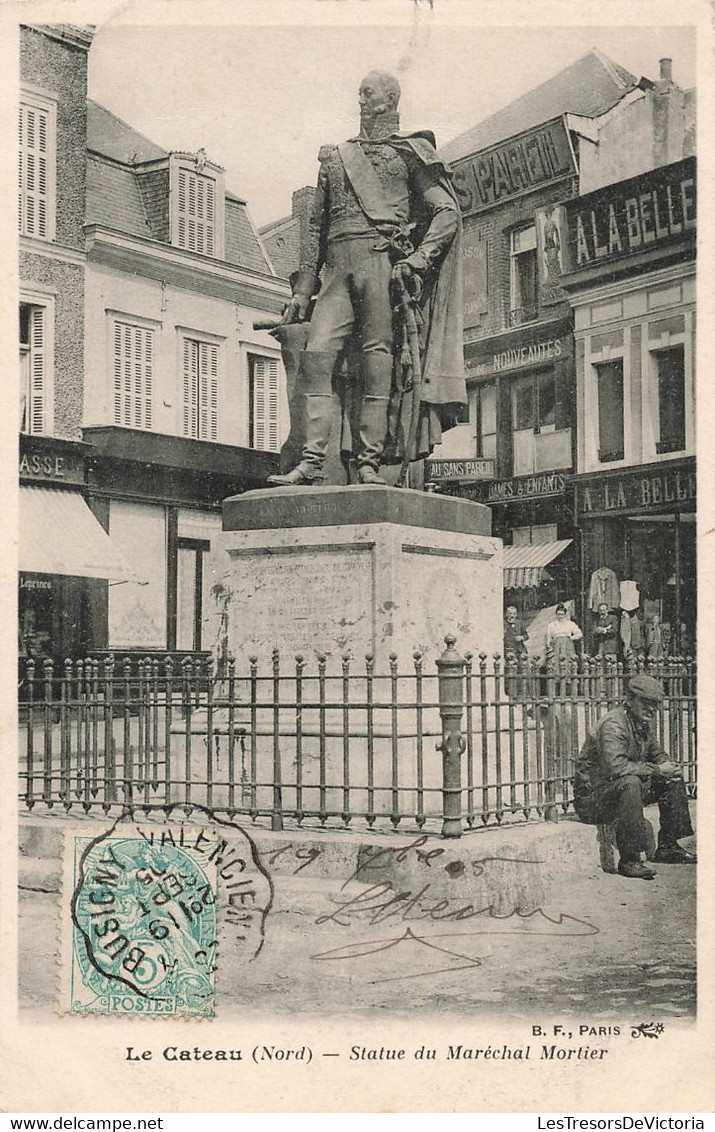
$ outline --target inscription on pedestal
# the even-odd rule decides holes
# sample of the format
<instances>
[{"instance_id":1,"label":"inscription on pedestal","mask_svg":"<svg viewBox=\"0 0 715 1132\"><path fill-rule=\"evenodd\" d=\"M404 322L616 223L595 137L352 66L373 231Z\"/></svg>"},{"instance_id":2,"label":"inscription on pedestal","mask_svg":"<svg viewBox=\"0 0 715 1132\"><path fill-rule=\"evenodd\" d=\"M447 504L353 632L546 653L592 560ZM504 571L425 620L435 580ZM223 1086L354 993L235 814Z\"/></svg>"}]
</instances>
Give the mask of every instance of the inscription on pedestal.
<instances>
[{"instance_id":1,"label":"inscription on pedestal","mask_svg":"<svg viewBox=\"0 0 715 1132\"><path fill-rule=\"evenodd\" d=\"M277 646L286 657L299 653L319 652L334 653L349 651L356 656L373 648L372 602L373 572L372 542L360 545L283 547L230 551L234 564L233 603L236 610L229 647L234 654L253 650L261 654Z\"/></svg>"}]
</instances>

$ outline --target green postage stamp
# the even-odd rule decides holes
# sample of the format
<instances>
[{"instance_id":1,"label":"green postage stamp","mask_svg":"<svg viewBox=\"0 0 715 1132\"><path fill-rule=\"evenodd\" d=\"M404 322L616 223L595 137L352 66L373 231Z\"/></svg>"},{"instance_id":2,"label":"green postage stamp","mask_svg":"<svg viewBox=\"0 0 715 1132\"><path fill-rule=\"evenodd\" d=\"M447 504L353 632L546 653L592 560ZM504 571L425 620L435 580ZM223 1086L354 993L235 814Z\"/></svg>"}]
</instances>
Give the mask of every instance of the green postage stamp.
<instances>
[{"instance_id":1,"label":"green postage stamp","mask_svg":"<svg viewBox=\"0 0 715 1132\"><path fill-rule=\"evenodd\" d=\"M200 838L162 838L154 843L131 828L115 827L110 834L94 838L74 833L67 846L63 913L64 929L62 1010L75 1014L146 1015L213 1017L218 949L217 858L208 854Z\"/></svg>"}]
</instances>

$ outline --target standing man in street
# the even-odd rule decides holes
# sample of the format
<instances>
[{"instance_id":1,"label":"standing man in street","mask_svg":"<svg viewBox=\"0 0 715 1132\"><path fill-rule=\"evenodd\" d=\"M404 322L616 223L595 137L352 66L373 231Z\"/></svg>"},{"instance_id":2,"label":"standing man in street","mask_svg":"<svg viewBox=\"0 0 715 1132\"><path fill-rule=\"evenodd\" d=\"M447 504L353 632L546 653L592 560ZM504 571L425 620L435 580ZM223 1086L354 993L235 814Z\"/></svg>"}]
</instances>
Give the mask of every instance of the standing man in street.
<instances>
[{"instance_id":1,"label":"standing man in street","mask_svg":"<svg viewBox=\"0 0 715 1132\"><path fill-rule=\"evenodd\" d=\"M665 864L687 864L696 861L695 855L679 846L678 839L693 835L685 786L679 769L659 746L652 733L652 721L664 693L661 684L652 677L639 673L630 680L626 704L607 713L586 740L577 761L574 788L574 803L578 817L590 823L615 825L616 842L620 856L618 871L624 877L651 880L656 876L655 871L640 861L640 853L647 848L644 805L657 801L660 812L660 826L655 861Z\"/></svg>"},{"instance_id":2,"label":"standing man in street","mask_svg":"<svg viewBox=\"0 0 715 1132\"><path fill-rule=\"evenodd\" d=\"M528 633L518 614L516 606L510 604L506 609L503 640L504 657L507 671L512 657L520 677L507 676L505 685L507 694L510 698L518 696L519 692L525 692L528 687L528 676L521 676L522 671L528 666L528 653L526 643L528 639Z\"/></svg>"},{"instance_id":3,"label":"standing man in street","mask_svg":"<svg viewBox=\"0 0 715 1132\"><path fill-rule=\"evenodd\" d=\"M379 468L388 443L391 463L400 458L406 431L403 421L411 393L396 380L406 351L395 330L395 311L403 288L421 315L422 358L421 393L412 407L418 414L414 459L430 452L445 429L456 424L467 401L462 350L461 219L447 169L436 153L433 135L427 131L399 133L399 82L389 74L371 71L360 84L360 134L339 146L323 146L319 153L320 173L294 293L283 318L285 324L304 321L323 272L297 377L303 391L305 441L298 465L286 474L269 477L269 484L309 486L320 480L330 432L333 381L352 343L360 358L357 438L343 436L343 448L356 451L359 481L364 484L382 483Z\"/></svg>"}]
</instances>

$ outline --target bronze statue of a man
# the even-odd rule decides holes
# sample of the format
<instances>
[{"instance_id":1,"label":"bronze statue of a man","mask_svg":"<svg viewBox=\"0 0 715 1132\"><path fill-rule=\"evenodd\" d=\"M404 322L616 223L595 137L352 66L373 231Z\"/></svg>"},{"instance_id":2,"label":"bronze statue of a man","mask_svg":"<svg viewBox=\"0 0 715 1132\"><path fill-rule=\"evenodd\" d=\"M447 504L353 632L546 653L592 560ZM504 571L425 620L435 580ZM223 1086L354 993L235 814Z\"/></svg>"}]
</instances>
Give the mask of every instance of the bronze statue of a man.
<instances>
[{"instance_id":1,"label":"bronze statue of a man","mask_svg":"<svg viewBox=\"0 0 715 1132\"><path fill-rule=\"evenodd\" d=\"M322 270L322 280L308 328L306 347L301 355L298 381L302 390L305 440L299 463L290 473L269 477L272 484L303 486L320 480L330 432L333 380L349 350L360 358L360 398L356 433L351 440L361 484L380 483L379 464L401 459L406 430L401 424L410 408L410 382L396 380L399 363L396 288L406 289L419 309L421 329L421 395L413 409L420 414L412 459L429 453L444 429L458 422L467 400L462 352L461 221L447 168L437 154L431 132L399 133L399 82L389 74L371 71L359 86L360 134L341 145L321 147L318 182L293 296L284 314L283 323L304 322Z\"/></svg>"}]
</instances>

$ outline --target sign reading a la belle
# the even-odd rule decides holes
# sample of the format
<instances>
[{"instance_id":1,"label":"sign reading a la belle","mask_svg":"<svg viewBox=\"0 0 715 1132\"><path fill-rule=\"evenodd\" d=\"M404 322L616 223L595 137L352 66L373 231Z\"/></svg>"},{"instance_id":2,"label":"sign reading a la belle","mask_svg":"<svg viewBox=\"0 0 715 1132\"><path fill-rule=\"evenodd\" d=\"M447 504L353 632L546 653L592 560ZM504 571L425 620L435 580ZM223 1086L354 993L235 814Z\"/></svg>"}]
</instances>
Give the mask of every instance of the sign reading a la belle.
<instances>
[{"instance_id":1,"label":"sign reading a la belle","mask_svg":"<svg viewBox=\"0 0 715 1132\"><path fill-rule=\"evenodd\" d=\"M697 484L694 459L687 464L662 468L644 469L636 473L623 473L619 475L603 476L577 484L577 501L579 513L584 517L599 514L626 512L644 513L670 506L675 510L694 510L697 493Z\"/></svg>"},{"instance_id":2,"label":"sign reading a la belle","mask_svg":"<svg viewBox=\"0 0 715 1132\"><path fill-rule=\"evenodd\" d=\"M604 261L624 257L681 239L696 229L696 167L694 158L687 159L603 188L567 203L569 268L573 271Z\"/></svg>"},{"instance_id":3,"label":"sign reading a la belle","mask_svg":"<svg viewBox=\"0 0 715 1132\"><path fill-rule=\"evenodd\" d=\"M504 202L513 197L566 176L576 173L573 156L564 122L558 119L495 146L488 147L465 159L453 163L453 185L463 214L477 212Z\"/></svg>"}]
</instances>

